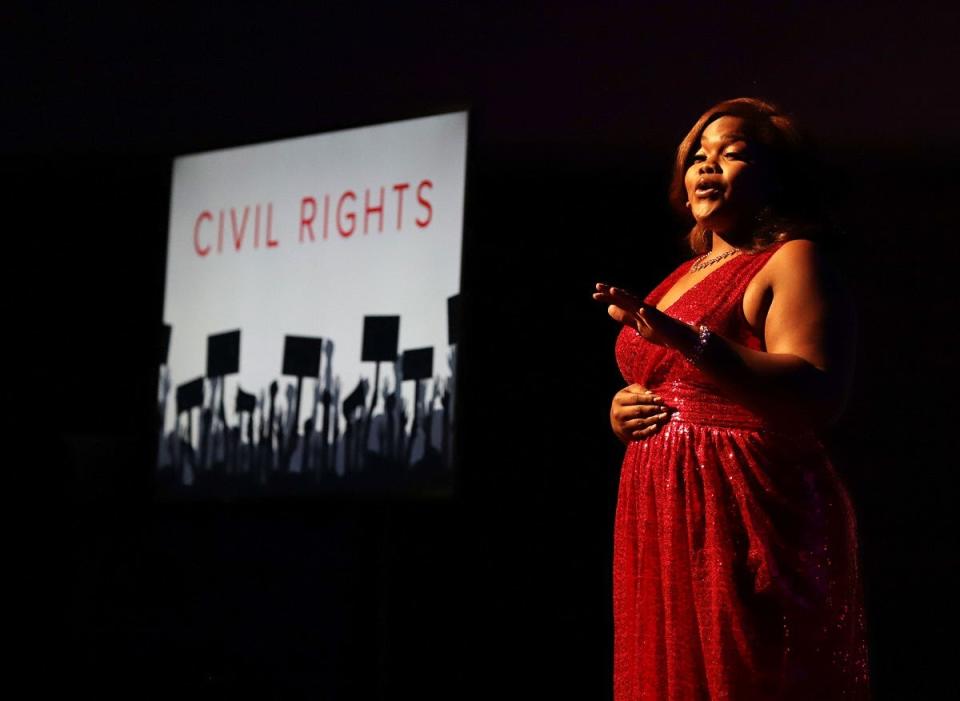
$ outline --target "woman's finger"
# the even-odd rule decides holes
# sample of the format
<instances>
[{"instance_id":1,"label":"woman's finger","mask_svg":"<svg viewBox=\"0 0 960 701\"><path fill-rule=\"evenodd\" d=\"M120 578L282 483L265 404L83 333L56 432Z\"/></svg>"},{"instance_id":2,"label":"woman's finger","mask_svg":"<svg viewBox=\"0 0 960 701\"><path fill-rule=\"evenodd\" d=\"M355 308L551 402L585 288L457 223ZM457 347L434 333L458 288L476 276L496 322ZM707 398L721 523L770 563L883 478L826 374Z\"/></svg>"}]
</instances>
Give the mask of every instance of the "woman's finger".
<instances>
[{"instance_id":1,"label":"woman's finger","mask_svg":"<svg viewBox=\"0 0 960 701\"><path fill-rule=\"evenodd\" d=\"M644 404L640 405L635 405L624 409L624 414L625 418L629 419L641 417L646 417L663 414L670 415L670 410L662 404Z\"/></svg>"},{"instance_id":2,"label":"woman's finger","mask_svg":"<svg viewBox=\"0 0 960 701\"><path fill-rule=\"evenodd\" d=\"M648 392L642 393L627 391L623 391L616 396L616 401L623 406L631 406L639 404L659 404L664 401L660 396Z\"/></svg>"},{"instance_id":3,"label":"woman's finger","mask_svg":"<svg viewBox=\"0 0 960 701\"><path fill-rule=\"evenodd\" d=\"M618 305L612 304L608 306L608 314L616 321L622 324L627 324L633 327L634 316Z\"/></svg>"},{"instance_id":4,"label":"woman's finger","mask_svg":"<svg viewBox=\"0 0 960 701\"><path fill-rule=\"evenodd\" d=\"M616 301L614 302L632 310L636 309L642 305L642 301L632 294L620 288L614 288L609 289L609 295Z\"/></svg>"},{"instance_id":5,"label":"woman's finger","mask_svg":"<svg viewBox=\"0 0 960 701\"><path fill-rule=\"evenodd\" d=\"M608 302L633 310L637 308L643 304L642 300L622 288L610 287L598 283L597 290L592 295L595 300Z\"/></svg>"},{"instance_id":6,"label":"woman's finger","mask_svg":"<svg viewBox=\"0 0 960 701\"><path fill-rule=\"evenodd\" d=\"M631 433L632 438L637 439L646 437L653 434L659 429L660 425L658 424L654 424L641 429L636 430Z\"/></svg>"},{"instance_id":7,"label":"woman's finger","mask_svg":"<svg viewBox=\"0 0 960 701\"><path fill-rule=\"evenodd\" d=\"M628 387L621 390L614 396L614 402L624 406L630 406L638 404L658 404L664 402L661 396L638 385L639 390Z\"/></svg>"},{"instance_id":8,"label":"woman's finger","mask_svg":"<svg viewBox=\"0 0 960 701\"><path fill-rule=\"evenodd\" d=\"M618 395L631 396L659 396L658 394L638 384L630 385L621 389L617 393Z\"/></svg>"},{"instance_id":9,"label":"woman's finger","mask_svg":"<svg viewBox=\"0 0 960 701\"><path fill-rule=\"evenodd\" d=\"M646 418L663 414L670 415L671 411L666 407L662 405L634 405L623 407L616 407L614 411L614 417L620 421L626 421L641 418Z\"/></svg>"},{"instance_id":10,"label":"woman's finger","mask_svg":"<svg viewBox=\"0 0 960 701\"><path fill-rule=\"evenodd\" d=\"M645 336L649 335L648 327L641 326L636 315L632 310L616 305L610 305L608 308L608 314L617 322L632 329Z\"/></svg>"},{"instance_id":11,"label":"woman's finger","mask_svg":"<svg viewBox=\"0 0 960 701\"><path fill-rule=\"evenodd\" d=\"M634 419L640 417L646 417L664 413L669 413L669 410L664 406L660 404L639 404L635 405L620 406L615 409L615 414L623 420Z\"/></svg>"},{"instance_id":12,"label":"woman's finger","mask_svg":"<svg viewBox=\"0 0 960 701\"><path fill-rule=\"evenodd\" d=\"M649 319L645 308L641 307L635 312L634 317L638 326L643 330L652 333L653 327Z\"/></svg>"},{"instance_id":13,"label":"woman's finger","mask_svg":"<svg viewBox=\"0 0 960 701\"><path fill-rule=\"evenodd\" d=\"M665 411L664 412L646 417L639 417L630 419L623 422L622 424L625 429L632 430L663 422L665 421L668 415Z\"/></svg>"}]
</instances>

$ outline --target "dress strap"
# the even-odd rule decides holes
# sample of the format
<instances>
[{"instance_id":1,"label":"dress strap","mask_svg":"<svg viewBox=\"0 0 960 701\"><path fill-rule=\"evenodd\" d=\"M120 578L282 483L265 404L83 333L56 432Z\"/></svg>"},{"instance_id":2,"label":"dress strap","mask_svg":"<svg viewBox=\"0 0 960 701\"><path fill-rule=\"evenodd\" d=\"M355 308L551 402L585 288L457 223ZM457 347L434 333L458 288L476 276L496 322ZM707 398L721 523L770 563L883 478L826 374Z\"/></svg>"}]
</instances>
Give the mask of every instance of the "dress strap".
<instances>
[{"instance_id":1,"label":"dress strap","mask_svg":"<svg viewBox=\"0 0 960 701\"><path fill-rule=\"evenodd\" d=\"M729 298L741 299L749 283L770 258L785 242L779 241L758 252L741 256L742 260L736 272L735 281Z\"/></svg>"}]
</instances>

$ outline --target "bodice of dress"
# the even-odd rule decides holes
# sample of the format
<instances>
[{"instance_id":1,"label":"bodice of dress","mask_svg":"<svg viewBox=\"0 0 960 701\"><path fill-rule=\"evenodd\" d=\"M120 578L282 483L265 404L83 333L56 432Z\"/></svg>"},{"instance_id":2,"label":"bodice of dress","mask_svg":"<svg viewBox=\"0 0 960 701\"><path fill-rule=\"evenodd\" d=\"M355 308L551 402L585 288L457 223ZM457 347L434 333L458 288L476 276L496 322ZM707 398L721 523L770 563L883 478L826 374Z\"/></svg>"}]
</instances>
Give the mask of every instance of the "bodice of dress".
<instances>
[{"instance_id":1,"label":"bodice of dress","mask_svg":"<svg viewBox=\"0 0 960 701\"><path fill-rule=\"evenodd\" d=\"M629 383L638 383L661 395L667 404L677 410L671 417L671 421L684 421L711 426L750 429L770 429L794 431L801 427L792 427L768 414L762 414L729 398L705 373L691 363L678 351L648 342L633 329L624 327L619 334L616 345L616 358L623 377ZM692 325L706 324L714 333L753 349L764 350L763 338L751 328L743 313L743 298L748 284L769 259L783 244L778 242L759 252L739 254L715 269L687 291L665 310L666 315ZM644 298L647 304L655 305L692 266L695 259L690 259L679 266Z\"/></svg>"}]
</instances>

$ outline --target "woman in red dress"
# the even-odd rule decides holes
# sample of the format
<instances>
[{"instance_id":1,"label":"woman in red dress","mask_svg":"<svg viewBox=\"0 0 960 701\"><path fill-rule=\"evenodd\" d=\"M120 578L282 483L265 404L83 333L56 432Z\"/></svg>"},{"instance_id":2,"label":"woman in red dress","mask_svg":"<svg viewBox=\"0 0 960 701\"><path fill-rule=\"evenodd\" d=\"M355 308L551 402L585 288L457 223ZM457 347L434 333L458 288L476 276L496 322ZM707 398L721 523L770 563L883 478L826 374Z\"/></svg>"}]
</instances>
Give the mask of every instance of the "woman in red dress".
<instances>
[{"instance_id":1,"label":"woman in red dress","mask_svg":"<svg viewBox=\"0 0 960 701\"><path fill-rule=\"evenodd\" d=\"M869 685L855 517L846 491L816 434L841 413L852 379L854 321L851 306L814 241L817 175L793 121L767 102L744 97L715 105L699 119L678 149L671 199L693 219L689 242L696 257L683 263L642 300L621 289L598 283L594 296L622 326L615 355L628 386L616 394L610 411L613 430L627 446L620 477L614 536L614 694L617 701L647 699L663 701L785 699L815 701L868 698Z\"/></svg>"}]
</instances>

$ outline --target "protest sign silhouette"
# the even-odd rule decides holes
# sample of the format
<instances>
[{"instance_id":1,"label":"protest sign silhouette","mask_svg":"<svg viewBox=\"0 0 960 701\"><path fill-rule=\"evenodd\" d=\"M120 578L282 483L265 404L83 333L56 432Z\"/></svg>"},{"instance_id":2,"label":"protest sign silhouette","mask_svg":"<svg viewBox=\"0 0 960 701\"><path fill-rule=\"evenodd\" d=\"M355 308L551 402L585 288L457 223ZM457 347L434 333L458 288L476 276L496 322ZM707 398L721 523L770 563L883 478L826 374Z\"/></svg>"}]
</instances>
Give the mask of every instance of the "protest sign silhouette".
<instances>
[{"instance_id":1,"label":"protest sign silhouette","mask_svg":"<svg viewBox=\"0 0 960 701\"><path fill-rule=\"evenodd\" d=\"M284 465L289 468L289 459L295 449L297 437L297 429L300 423L300 412L303 378L310 377L319 378L321 359L323 352L323 340L319 337L290 336L286 335L284 341L282 374L296 377L297 381L294 405L287 410L291 413L290 433L283 456ZM302 456L303 463L305 464L307 452L306 445L308 437L305 430L304 440L305 446Z\"/></svg>"},{"instance_id":2,"label":"protest sign silhouette","mask_svg":"<svg viewBox=\"0 0 960 701\"><path fill-rule=\"evenodd\" d=\"M414 416L409 439L407 443L406 461L409 465L417 430L420 428L419 399L422 387L420 381L431 378L433 371L433 347L405 350L401 359L403 381L413 380L415 384L414 403Z\"/></svg>"},{"instance_id":3,"label":"protest sign silhouette","mask_svg":"<svg viewBox=\"0 0 960 701\"><path fill-rule=\"evenodd\" d=\"M394 362L397 356L397 350L400 320L400 316L364 316L364 322L361 361L368 362L375 362L375 375L371 400L364 426L361 455L361 461L368 445L371 421L379 396L380 363L385 361Z\"/></svg>"},{"instance_id":4,"label":"protest sign silhouette","mask_svg":"<svg viewBox=\"0 0 960 701\"><path fill-rule=\"evenodd\" d=\"M207 353L206 376L212 379L239 372L240 338L240 329L208 336L207 343Z\"/></svg>"},{"instance_id":5,"label":"protest sign silhouette","mask_svg":"<svg viewBox=\"0 0 960 701\"><path fill-rule=\"evenodd\" d=\"M192 450L193 434L193 409L202 407L204 396L204 377L199 377L195 379L177 386L176 391L176 402L177 424L183 412L187 414L187 438L185 442ZM179 450L178 472L182 474L185 450Z\"/></svg>"},{"instance_id":6,"label":"protest sign silhouette","mask_svg":"<svg viewBox=\"0 0 960 701\"><path fill-rule=\"evenodd\" d=\"M238 416L241 426L244 425L244 414L246 414L246 430L244 431L249 448L252 453L254 445L253 426L253 414L256 408L257 400L255 395L244 391L238 386L235 404L235 411Z\"/></svg>"}]
</instances>

